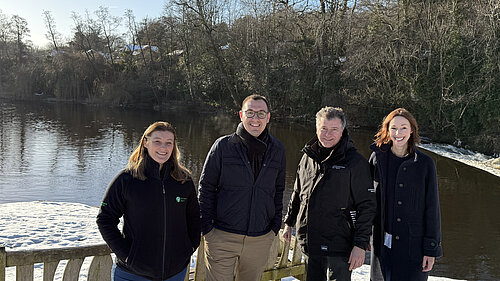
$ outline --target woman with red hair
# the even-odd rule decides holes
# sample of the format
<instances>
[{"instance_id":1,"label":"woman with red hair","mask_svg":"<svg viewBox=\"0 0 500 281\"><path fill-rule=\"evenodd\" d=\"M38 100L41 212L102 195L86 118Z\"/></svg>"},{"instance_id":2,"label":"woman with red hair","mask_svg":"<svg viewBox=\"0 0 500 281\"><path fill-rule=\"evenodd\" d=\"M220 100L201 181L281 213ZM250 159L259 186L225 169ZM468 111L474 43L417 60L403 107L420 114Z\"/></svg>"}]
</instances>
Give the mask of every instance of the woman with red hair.
<instances>
[{"instance_id":1,"label":"woman with red hair","mask_svg":"<svg viewBox=\"0 0 500 281\"><path fill-rule=\"evenodd\" d=\"M374 222L371 271L371 280L400 281L416 281L427 280L429 272L433 267L436 257L442 256L441 239L441 226L438 190L435 164L431 158L417 149L416 144L420 143L417 122L410 112L403 108L398 108L387 115L375 137L375 143L370 147L373 152L369 160L371 167L378 206L377 215Z\"/></svg>"}]
</instances>

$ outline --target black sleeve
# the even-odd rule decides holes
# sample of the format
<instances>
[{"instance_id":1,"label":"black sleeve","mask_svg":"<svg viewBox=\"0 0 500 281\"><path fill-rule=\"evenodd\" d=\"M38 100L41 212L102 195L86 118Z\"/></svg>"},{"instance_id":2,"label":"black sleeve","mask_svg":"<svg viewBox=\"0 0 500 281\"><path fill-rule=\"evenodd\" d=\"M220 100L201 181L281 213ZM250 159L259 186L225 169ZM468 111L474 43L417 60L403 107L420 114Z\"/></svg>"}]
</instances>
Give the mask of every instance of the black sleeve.
<instances>
[{"instance_id":1,"label":"black sleeve","mask_svg":"<svg viewBox=\"0 0 500 281\"><path fill-rule=\"evenodd\" d=\"M129 253L130 249L130 245L128 245L118 228L119 220L124 214L126 210L126 201L124 197L124 191L128 182L133 177L123 172L122 172L116 176L110 184L107 189L98 214L96 222L97 222L98 228L104 240L120 260L125 260Z\"/></svg>"},{"instance_id":2,"label":"black sleeve","mask_svg":"<svg viewBox=\"0 0 500 281\"><path fill-rule=\"evenodd\" d=\"M280 150L281 157L280 161L281 161L280 169L277 176L275 186L276 191L274 196L275 210L275 214L271 222L271 228L275 234L278 234L281 227L282 220L283 202L283 195L285 187L286 175L286 158L284 148L280 146L281 152Z\"/></svg>"},{"instance_id":3,"label":"black sleeve","mask_svg":"<svg viewBox=\"0 0 500 281\"><path fill-rule=\"evenodd\" d=\"M199 189L199 201L201 216L201 230L203 234L208 233L213 227L213 222L216 216L217 200L217 195L221 170L221 157L218 144L221 142L219 138L212 146L206 158L200 178Z\"/></svg>"},{"instance_id":4,"label":"black sleeve","mask_svg":"<svg viewBox=\"0 0 500 281\"><path fill-rule=\"evenodd\" d=\"M298 166L294 185L294 189L292 193L288 207L287 213L285 217L284 221L288 226L293 227L295 226L300 206L300 200L301 184L299 175L300 171L301 164L307 156L304 153L304 155Z\"/></svg>"},{"instance_id":5,"label":"black sleeve","mask_svg":"<svg viewBox=\"0 0 500 281\"><path fill-rule=\"evenodd\" d=\"M440 208L437 178L436 168L433 160L429 156L427 167L425 202L425 211L424 216L425 229L423 241L424 253L425 256L438 257L442 256L441 235L441 223Z\"/></svg>"},{"instance_id":6,"label":"black sleeve","mask_svg":"<svg viewBox=\"0 0 500 281\"><path fill-rule=\"evenodd\" d=\"M354 245L362 249L366 249L369 243L372 230L373 221L376 214L376 203L375 194L373 191L373 183L369 165L365 158L364 159L360 154L359 157L352 167L351 176L351 190L354 206L356 213L356 220L354 238Z\"/></svg>"},{"instance_id":7,"label":"black sleeve","mask_svg":"<svg viewBox=\"0 0 500 281\"><path fill-rule=\"evenodd\" d=\"M198 201L196 194L196 189L192 180L187 183L192 191L188 199L187 212L187 220L188 232L191 243L194 251L199 246L200 242L201 234L200 213L200 209Z\"/></svg>"}]
</instances>

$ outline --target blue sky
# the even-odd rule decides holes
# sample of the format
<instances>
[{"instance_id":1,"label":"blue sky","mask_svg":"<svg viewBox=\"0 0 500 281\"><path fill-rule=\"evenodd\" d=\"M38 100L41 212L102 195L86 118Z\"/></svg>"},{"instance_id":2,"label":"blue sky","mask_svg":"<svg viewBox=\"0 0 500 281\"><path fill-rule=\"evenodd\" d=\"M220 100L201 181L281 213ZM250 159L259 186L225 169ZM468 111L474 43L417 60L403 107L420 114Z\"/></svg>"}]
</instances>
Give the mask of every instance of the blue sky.
<instances>
[{"instance_id":1,"label":"blue sky","mask_svg":"<svg viewBox=\"0 0 500 281\"><path fill-rule=\"evenodd\" d=\"M0 0L0 9L3 14L8 16L17 15L25 19L28 23L28 27L30 30L30 38L34 45L44 47L50 42L45 37L46 31L45 24L42 17L43 10L49 10L56 23L56 30L63 35L63 38L70 38L73 33L72 29L74 25L70 15L73 11L83 16L86 9L93 15L94 11L98 10L99 6L107 7L112 15L117 16L123 16L125 10L129 9L133 11L137 21L139 21L146 17L151 18L155 18L160 16L163 10L165 0L136 1L128 0L92 0L78 1L56 0Z\"/></svg>"}]
</instances>

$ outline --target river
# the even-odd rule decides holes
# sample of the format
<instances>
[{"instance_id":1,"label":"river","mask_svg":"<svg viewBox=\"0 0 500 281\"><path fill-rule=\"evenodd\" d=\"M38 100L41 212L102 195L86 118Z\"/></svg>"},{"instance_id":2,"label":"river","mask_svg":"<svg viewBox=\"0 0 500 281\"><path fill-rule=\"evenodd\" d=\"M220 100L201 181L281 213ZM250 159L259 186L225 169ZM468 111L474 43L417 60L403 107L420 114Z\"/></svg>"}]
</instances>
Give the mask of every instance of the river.
<instances>
[{"instance_id":1,"label":"river","mask_svg":"<svg viewBox=\"0 0 500 281\"><path fill-rule=\"evenodd\" d=\"M145 128L154 121L163 120L173 123L176 127L183 163L191 169L197 182L206 155L214 140L220 136L233 132L239 120L236 115L201 113L193 111L172 110L161 112L145 110L115 109L64 103L22 103L0 100L0 203L41 200L82 203L95 206L99 204L107 185L125 165L131 152L136 145ZM500 178L484 171L427 151L437 165L442 216L444 256L438 260L431 275L468 280L500 280L500 220L497 216L500 212ZM270 132L284 143L287 155L287 190L284 201L286 207L293 184L296 167L301 156L300 148L314 135L314 128L295 124L276 123L271 120ZM365 157L369 156L369 147L374 131L352 130L351 134L357 147Z\"/></svg>"}]
</instances>

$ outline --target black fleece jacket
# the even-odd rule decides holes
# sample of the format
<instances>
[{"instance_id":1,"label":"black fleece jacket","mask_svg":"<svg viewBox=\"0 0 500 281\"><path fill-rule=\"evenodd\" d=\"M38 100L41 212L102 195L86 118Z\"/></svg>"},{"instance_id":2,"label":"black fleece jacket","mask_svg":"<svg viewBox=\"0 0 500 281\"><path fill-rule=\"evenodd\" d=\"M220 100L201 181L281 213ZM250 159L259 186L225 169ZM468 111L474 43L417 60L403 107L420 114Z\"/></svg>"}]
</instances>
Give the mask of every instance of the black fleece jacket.
<instances>
[{"instance_id":1,"label":"black fleece jacket","mask_svg":"<svg viewBox=\"0 0 500 281\"><path fill-rule=\"evenodd\" d=\"M195 186L191 180L182 183L172 178L171 173L172 165L170 160L164 164L164 168L160 172L158 163L148 157L146 161L146 180L134 179L131 174L125 171L120 172L110 184L104 197L97 219L99 229L103 238L118 258L118 266L128 272L154 280L164 280L178 273L188 265L191 255L200 243L200 215ZM123 232L118 229L119 219L123 216Z\"/></svg>"}]
</instances>

